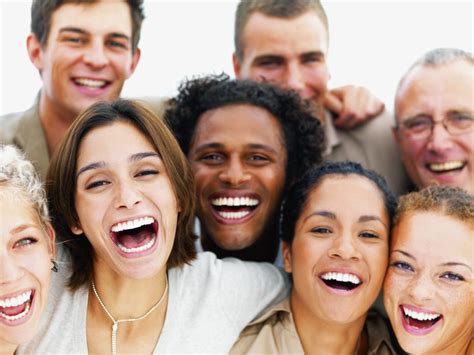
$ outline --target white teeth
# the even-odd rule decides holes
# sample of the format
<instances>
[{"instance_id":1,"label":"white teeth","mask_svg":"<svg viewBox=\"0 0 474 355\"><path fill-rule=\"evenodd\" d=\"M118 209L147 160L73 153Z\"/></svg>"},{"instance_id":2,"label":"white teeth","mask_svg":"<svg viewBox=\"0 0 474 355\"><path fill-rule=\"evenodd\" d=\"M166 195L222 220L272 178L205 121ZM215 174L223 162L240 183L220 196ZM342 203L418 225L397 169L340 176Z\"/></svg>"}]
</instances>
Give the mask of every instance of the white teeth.
<instances>
[{"instance_id":1,"label":"white teeth","mask_svg":"<svg viewBox=\"0 0 474 355\"><path fill-rule=\"evenodd\" d=\"M0 300L0 307L4 308L9 307L15 307L23 304L29 300L31 296L32 291L30 290L28 291L23 293L15 297L10 298L6 299Z\"/></svg>"},{"instance_id":2,"label":"white teeth","mask_svg":"<svg viewBox=\"0 0 474 355\"><path fill-rule=\"evenodd\" d=\"M449 161L451 162L439 163L433 163L429 164L429 169L437 172L448 171L461 168L465 165L463 161Z\"/></svg>"},{"instance_id":3,"label":"white teeth","mask_svg":"<svg viewBox=\"0 0 474 355\"><path fill-rule=\"evenodd\" d=\"M335 280L341 282L349 282L357 285L361 283L361 281L356 275L344 273L331 272L327 272L321 276L322 279L327 280Z\"/></svg>"},{"instance_id":4,"label":"white teeth","mask_svg":"<svg viewBox=\"0 0 474 355\"><path fill-rule=\"evenodd\" d=\"M211 201L212 205L217 206L231 206L235 207L248 206L255 206L259 204L259 201L256 199L248 197L219 197L221 198L212 199Z\"/></svg>"},{"instance_id":5,"label":"white teeth","mask_svg":"<svg viewBox=\"0 0 474 355\"><path fill-rule=\"evenodd\" d=\"M83 78L76 78L74 81L78 84L82 86L85 86L93 88L99 88L105 85L107 81L103 80L99 80Z\"/></svg>"},{"instance_id":6,"label":"white teeth","mask_svg":"<svg viewBox=\"0 0 474 355\"><path fill-rule=\"evenodd\" d=\"M127 248L121 244L119 243L117 243L117 244L120 249L121 250L126 253L133 253L147 250L151 248L153 246L155 238L155 237L154 233L153 236L151 240L149 242L142 246L134 248Z\"/></svg>"},{"instance_id":7,"label":"white teeth","mask_svg":"<svg viewBox=\"0 0 474 355\"><path fill-rule=\"evenodd\" d=\"M429 313L419 312L413 311L403 306L402 307L405 315L414 319L420 320L421 321L432 320L436 319L441 316L439 315L441 314L433 313Z\"/></svg>"},{"instance_id":8,"label":"white teeth","mask_svg":"<svg viewBox=\"0 0 474 355\"><path fill-rule=\"evenodd\" d=\"M222 217L226 219L240 219L250 214L250 211L231 212L225 212L219 211L218 214Z\"/></svg>"},{"instance_id":9,"label":"white teeth","mask_svg":"<svg viewBox=\"0 0 474 355\"><path fill-rule=\"evenodd\" d=\"M111 228L112 232L119 232L124 230L128 230L138 228L142 226L152 224L155 220L151 217L144 217L126 222L122 222L118 223Z\"/></svg>"},{"instance_id":10,"label":"white teeth","mask_svg":"<svg viewBox=\"0 0 474 355\"><path fill-rule=\"evenodd\" d=\"M0 317L10 321L14 321L24 317L29 311L30 309L30 305L31 304L27 303L25 309L25 310L18 314L13 316L10 316L0 311Z\"/></svg>"}]
</instances>

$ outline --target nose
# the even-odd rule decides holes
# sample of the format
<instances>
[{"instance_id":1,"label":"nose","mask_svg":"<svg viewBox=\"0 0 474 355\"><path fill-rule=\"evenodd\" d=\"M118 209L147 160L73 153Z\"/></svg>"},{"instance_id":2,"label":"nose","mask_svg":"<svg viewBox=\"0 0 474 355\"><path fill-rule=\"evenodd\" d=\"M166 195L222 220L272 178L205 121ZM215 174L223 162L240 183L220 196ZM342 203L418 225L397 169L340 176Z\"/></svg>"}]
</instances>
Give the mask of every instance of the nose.
<instances>
[{"instance_id":1,"label":"nose","mask_svg":"<svg viewBox=\"0 0 474 355\"><path fill-rule=\"evenodd\" d=\"M7 253L2 253L0 256L0 285L5 285L14 281L21 278L22 274L21 268L19 268L17 264L13 258Z\"/></svg>"},{"instance_id":2,"label":"nose","mask_svg":"<svg viewBox=\"0 0 474 355\"><path fill-rule=\"evenodd\" d=\"M450 134L441 123L442 122L438 122L433 125L431 134L428 141L428 149L435 152L441 152L450 149L453 145L452 138Z\"/></svg>"},{"instance_id":3,"label":"nose","mask_svg":"<svg viewBox=\"0 0 474 355\"><path fill-rule=\"evenodd\" d=\"M301 69L297 63L289 63L287 67L285 81L285 86L290 89L300 92L305 89L305 85L304 76L302 72L301 73Z\"/></svg>"},{"instance_id":4,"label":"nose","mask_svg":"<svg viewBox=\"0 0 474 355\"><path fill-rule=\"evenodd\" d=\"M121 182L117 187L116 191L115 202L115 208L124 208L129 209L140 203L142 201L142 197L141 193L137 187L131 182Z\"/></svg>"},{"instance_id":5,"label":"nose","mask_svg":"<svg viewBox=\"0 0 474 355\"><path fill-rule=\"evenodd\" d=\"M343 233L342 235L335 237L335 238L329 252L330 257L336 258L340 258L344 260L352 260L350 259L357 260L361 258L360 253L356 244L356 242L353 237L350 233Z\"/></svg>"},{"instance_id":6,"label":"nose","mask_svg":"<svg viewBox=\"0 0 474 355\"><path fill-rule=\"evenodd\" d=\"M433 298L433 295L436 291L434 287L432 281L428 275L421 274L417 277L413 277L408 285L408 292L411 298L415 301L421 302L429 300Z\"/></svg>"},{"instance_id":7,"label":"nose","mask_svg":"<svg viewBox=\"0 0 474 355\"><path fill-rule=\"evenodd\" d=\"M235 157L229 159L227 164L223 168L219 175L221 181L232 186L238 186L250 180L250 174L246 170L244 165L239 158Z\"/></svg>"},{"instance_id":8,"label":"nose","mask_svg":"<svg viewBox=\"0 0 474 355\"><path fill-rule=\"evenodd\" d=\"M107 65L108 61L108 58L105 51L104 45L101 41L97 40L95 41L91 41L89 45L85 50L83 57L83 60L86 64L95 69L100 69Z\"/></svg>"}]
</instances>

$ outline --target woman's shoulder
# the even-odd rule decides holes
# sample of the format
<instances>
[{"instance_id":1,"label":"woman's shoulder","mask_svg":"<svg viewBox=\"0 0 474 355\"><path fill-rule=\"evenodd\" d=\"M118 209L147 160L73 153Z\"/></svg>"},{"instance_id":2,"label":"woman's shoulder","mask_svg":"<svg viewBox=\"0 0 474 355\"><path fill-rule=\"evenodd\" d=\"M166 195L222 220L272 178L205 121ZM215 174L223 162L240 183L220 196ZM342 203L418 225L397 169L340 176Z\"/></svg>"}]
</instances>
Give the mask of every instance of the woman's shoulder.
<instances>
[{"instance_id":1,"label":"woman's shoulder","mask_svg":"<svg viewBox=\"0 0 474 355\"><path fill-rule=\"evenodd\" d=\"M367 355L396 355L401 353L401 350L391 329L388 320L375 310L373 310L368 313L366 320L365 327L368 337L368 348Z\"/></svg>"}]
</instances>

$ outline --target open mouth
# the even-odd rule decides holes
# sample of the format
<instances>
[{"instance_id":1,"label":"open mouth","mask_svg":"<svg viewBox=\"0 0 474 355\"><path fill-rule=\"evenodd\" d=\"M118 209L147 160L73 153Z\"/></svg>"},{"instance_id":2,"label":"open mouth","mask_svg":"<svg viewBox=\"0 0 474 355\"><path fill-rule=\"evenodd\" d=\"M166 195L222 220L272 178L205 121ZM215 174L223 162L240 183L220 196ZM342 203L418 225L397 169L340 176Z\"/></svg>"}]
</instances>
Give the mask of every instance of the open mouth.
<instances>
[{"instance_id":1,"label":"open mouth","mask_svg":"<svg viewBox=\"0 0 474 355\"><path fill-rule=\"evenodd\" d=\"M438 174L448 173L451 172L456 171L460 171L466 166L467 162L465 161L455 160L457 161L452 161L441 163L430 163L426 164L426 168L433 173Z\"/></svg>"},{"instance_id":2,"label":"open mouth","mask_svg":"<svg viewBox=\"0 0 474 355\"><path fill-rule=\"evenodd\" d=\"M408 332L417 334L418 335L426 334L428 332L434 327L436 323L440 321L443 317L441 314L433 312L428 312L416 311L407 307L407 306L400 305L400 309L404 323L405 328Z\"/></svg>"},{"instance_id":3,"label":"open mouth","mask_svg":"<svg viewBox=\"0 0 474 355\"><path fill-rule=\"evenodd\" d=\"M72 80L76 85L90 89L100 89L104 88L110 84L110 81L104 80L85 78L73 78Z\"/></svg>"},{"instance_id":4,"label":"open mouth","mask_svg":"<svg viewBox=\"0 0 474 355\"><path fill-rule=\"evenodd\" d=\"M212 198L210 201L213 209L219 217L228 220L240 220L248 216L254 212L259 206L260 202L257 198L249 196L243 197L224 197Z\"/></svg>"},{"instance_id":5,"label":"open mouth","mask_svg":"<svg viewBox=\"0 0 474 355\"><path fill-rule=\"evenodd\" d=\"M359 277L353 274L347 273L332 272L328 272L320 275L321 280L330 288L335 290L350 291L354 290L362 284L362 282Z\"/></svg>"},{"instance_id":6,"label":"open mouth","mask_svg":"<svg viewBox=\"0 0 474 355\"><path fill-rule=\"evenodd\" d=\"M112 240L123 253L128 254L142 253L151 249L155 244L157 238L158 228L158 224L153 217L142 217L136 219L118 223L112 226L110 234Z\"/></svg>"},{"instance_id":7,"label":"open mouth","mask_svg":"<svg viewBox=\"0 0 474 355\"><path fill-rule=\"evenodd\" d=\"M11 322L17 321L25 317L30 311L31 307L34 297L35 292L33 288L14 297L0 299L0 318L5 320Z\"/></svg>"}]
</instances>

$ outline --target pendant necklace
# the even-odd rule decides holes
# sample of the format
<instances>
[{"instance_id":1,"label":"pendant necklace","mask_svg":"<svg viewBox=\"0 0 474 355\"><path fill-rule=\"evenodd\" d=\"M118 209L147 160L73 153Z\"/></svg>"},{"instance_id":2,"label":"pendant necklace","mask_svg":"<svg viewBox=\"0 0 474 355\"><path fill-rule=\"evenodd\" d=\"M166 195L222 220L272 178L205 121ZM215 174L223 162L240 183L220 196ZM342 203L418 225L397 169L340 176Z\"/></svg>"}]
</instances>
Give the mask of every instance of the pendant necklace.
<instances>
[{"instance_id":1,"label":"pendant necklace","mask_svg":"<svg viewBox=\"0 0 474 355\"><path fill-rule=\"evenodd\" d=\"M164 299L168 289L168 281L166 276L165 281L165 287L164 291L162 295L156 304L151 307L146 313L141 316L137 318L121 319L115 319L108 310L103 302L100 297L96 289L94 281L91 283L94 294L99 302L101 306L107 315L113 322L112 329L112 338L111 343L112 351L112 355L117 355L117 334L119 322L120 323L138 321L143 319L150 315L154 310L160 306Z\"/></svg>"}]
</instances>

